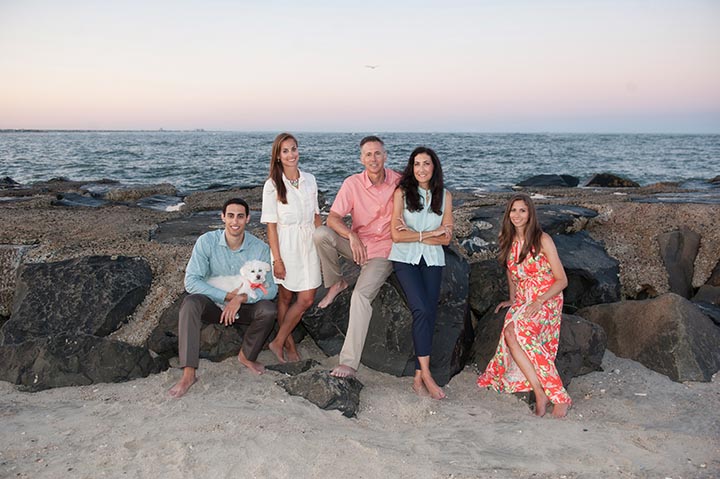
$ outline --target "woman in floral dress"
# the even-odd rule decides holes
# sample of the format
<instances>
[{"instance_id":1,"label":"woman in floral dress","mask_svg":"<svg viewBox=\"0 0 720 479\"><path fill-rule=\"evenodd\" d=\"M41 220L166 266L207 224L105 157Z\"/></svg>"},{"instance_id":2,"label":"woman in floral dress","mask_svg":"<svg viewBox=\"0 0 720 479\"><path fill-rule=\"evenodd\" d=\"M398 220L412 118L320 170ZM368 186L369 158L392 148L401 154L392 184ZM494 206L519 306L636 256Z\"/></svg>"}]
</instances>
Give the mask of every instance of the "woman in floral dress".
<instances>
[{"instance_id":1,"label":"woman in floral dress","mask_svg":"<svg viewBox=\"0 0 720 479\"><path fill-rule=\"evenodd\" d=\"M552 416L564 417L572 402L564 388L554 363L557 352L563 302L562 290L567 286L567 279L552 238L541 230L532 200L525 194L517 194L509 200L503 218L499 240L500 250L499 259L507 268L510 300L501 302L495 309L495 314L502 308L510 306L506 316L496 353L476 383L481 387L489 386L498 391L512 393L534 390L536 401L535 415L543 417L549 404L553 404Z\"/></svg>"}]
</instances>

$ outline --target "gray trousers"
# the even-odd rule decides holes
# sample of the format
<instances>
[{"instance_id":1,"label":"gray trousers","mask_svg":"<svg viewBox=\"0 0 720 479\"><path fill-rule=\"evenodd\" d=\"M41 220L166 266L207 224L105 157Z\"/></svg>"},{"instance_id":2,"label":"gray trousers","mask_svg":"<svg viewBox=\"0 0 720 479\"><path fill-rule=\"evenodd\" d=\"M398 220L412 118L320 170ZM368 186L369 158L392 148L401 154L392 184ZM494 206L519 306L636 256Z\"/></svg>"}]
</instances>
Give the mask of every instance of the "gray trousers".
<instances>
[{"instance_id":1,"label":"gray trousers","mask_svg":"<svg viewBox=\"0 0 720 479\"><path fill-rule=\"evenodd\" d=\"M339 358L339 363L357 370L359 365L372 314L372 302L387 278L392 273L392 262L385 258L372 258L362 267L351 297L348 328L345 340ZM340 236L333 230L326 226L321 226L315 230L313 237L320 260L325 287L328 288L342 279L338 254L352 261L352 251L348 240Z\"/></svg>"},{"instance_id":2,"label":"gray trousers","mask_svg":"<svg viewBox=\"0 0 720 479\"><path fill-rule=\"evenodd\" d=\"M179 312L178 337L180 367L187 367L198 368L200 347L200 332L202 323L210 323L219 324L222 311L213 301L203 294L191 294L184 299ZM248 360L255 361L274 326L277 316L276 304L265 299L253 304L243 304L239 311L239 317L233 325L247 325L241 349Z\"/></svg>"}]
</instances>

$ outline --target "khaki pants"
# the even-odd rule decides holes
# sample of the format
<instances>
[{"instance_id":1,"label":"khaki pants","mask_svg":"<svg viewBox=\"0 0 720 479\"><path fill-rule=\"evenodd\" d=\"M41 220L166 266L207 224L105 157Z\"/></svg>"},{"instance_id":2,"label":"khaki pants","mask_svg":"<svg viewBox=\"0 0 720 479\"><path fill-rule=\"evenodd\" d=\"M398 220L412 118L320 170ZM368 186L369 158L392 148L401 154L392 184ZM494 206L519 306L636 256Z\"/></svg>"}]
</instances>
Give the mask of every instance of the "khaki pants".
<instances>
[{"instance_id":1,"label":"khaki pants","mask_svg":"<svg viewBox=\"0 0 720 479\"><path fill-rule=\"evenodd\" d=\"M215 303L203 294L191 294L184 299L179 312L178 337L180 367L191 367L197 369L199 364L200 334L202 323L210 323L219 324L222 312ZM239 311L239 317L233 325L248 325L243 337L242 350L248 360L255 361L274 326L277 316L276 304L265 299L253 304L243 304Z\"/></svg>"},{"instance_id":2,"label":"khaki pants","mask_svg":"<svg viewBox=\"0 0 720 479\"><path fill-rule=\"evenodd\" d=\"M387 258L372 258L362 267L351 297L348 328L345 340L339 358L339 363L357 370L359 365L372 313L372 302L387 278L392 273L392 264ZM313 237L320 260L325 287L328 288L342 279L338 254L352 261L352 251L348 240L340 236L333 230L326 226L321 226L315 230Z\"/></svg>"}]
</instances>

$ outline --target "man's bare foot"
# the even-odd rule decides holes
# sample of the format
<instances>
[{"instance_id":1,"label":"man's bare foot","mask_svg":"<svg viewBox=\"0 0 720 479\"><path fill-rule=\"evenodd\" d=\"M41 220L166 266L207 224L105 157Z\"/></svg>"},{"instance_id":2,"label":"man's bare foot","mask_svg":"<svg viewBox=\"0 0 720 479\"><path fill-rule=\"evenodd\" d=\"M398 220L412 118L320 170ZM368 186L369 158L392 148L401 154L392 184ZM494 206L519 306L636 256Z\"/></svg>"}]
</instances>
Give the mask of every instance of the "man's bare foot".
<instances>
[{"instance_id":1,"label":"man's bare foot","mask_svg":"<svg viewBox=\"0 0 720 479\"><path fill-rule=\"evenodd\" d=\"M570 403L560 403L554 405L552 413L552 416L556 418L562 418L566 416L568 411L570 407Z\"/></svg>"},{"instance_id":2,"label":"man's bare foot","mask_svg":"<svg viewBox=\"0 0 720 479\"><path fill-rule=\"evenodd\" d=\"M430 374L428 374L424 376L423 375L422 380L428 392L433 399L440 400L446 397L446 395L440 386L439 387Z\"/></svg>"},{"instance_id":3,"label":"man's bare foot","mask_svg":"<svg viewBox=\"0 0 720 479\"><path fill-rule=\"evenodd\" d=\"M286 361L283 356L283 349L282 345L276 345L276 341L277 340L273 341L268 344L268 348L274 353L280 363L286 363Z\"/></svg>"},{"instance_id":4,"label":"man's bare foot","mask_svg":"<svg viewBox=\"0 0 720 479\"><path fill-rule=\"evenodd\" d=\"M184 372L185 370L190 368L184 368L183 377L169 390L169 394L171 397L178 398L182 397L197 380L197 379L194 373L194 369L192 370L192 374Z\"/></svg>"},{"instance_id":5,"label":"man's bare foot","mask_svg":"<svg viewBox=\"0 0 720 479\"><path fill-rule=\"evenodd\" d=\"M245 366L253 372L259 375L265 373L265 368L261 363L254 361L248 360L244 353L241 349L238 355L239 362Z\"/></svg>"},{"instance_id":6,"label":"man's bare foot","mask_svg":"<svg viewBox=\"0 0 720 479\"><path fill-rule=\"evenodd\" d=\"M325 308L332 304L332 303L338 294L345 290L348 286L347 282L343 278L329 288L326 294L322 300L318 304L318 308L324 309Z\"/></svg>"},{"instance_id":7,"label":"man's bare foot","mask_svg":"<svg viewBox=\"0 0 720 479\"><path fill-rule=\"evenodd\" d=\"M301 360L301 356L296 349L290 350L289 348L286 352L287 358L288 358L288 362L296 362Z\"/></svg>"},{"instance_id":8,"label":"man's bare foot","mask_svg":"<svg viewBox=\"0 0 720 479\"><path fill-rule=\"evenodd\" d=\"M542 417L546 414L546 410L549 403L548 397L544 393L541 398L536 395L535 416Z\"/></svg>"},{"instance_id":9,"label":"man's bare foot","mask_svg":"<svg viewBox=\"0 0 720 479\"><path fill-rule=\"evenodd\" d=\"M348 366L341 364L334 368L330 373L330 375L336 377L341 378L345 378L354 377L356 374L356 370Z\"/></svg>"}]
</instances>

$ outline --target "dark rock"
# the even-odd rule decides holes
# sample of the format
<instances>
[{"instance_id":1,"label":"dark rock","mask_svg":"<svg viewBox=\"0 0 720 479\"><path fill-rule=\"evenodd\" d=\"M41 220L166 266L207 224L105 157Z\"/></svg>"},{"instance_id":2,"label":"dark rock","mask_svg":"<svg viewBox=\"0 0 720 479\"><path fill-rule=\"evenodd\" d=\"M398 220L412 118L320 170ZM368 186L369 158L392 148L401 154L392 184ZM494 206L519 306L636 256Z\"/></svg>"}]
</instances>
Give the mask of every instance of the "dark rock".
<instances>
[{"instance_id":1,"label":"dark rock","mask_svg":"<svg viewBox=\"0 0 720 479\"><path fill-rule=\"evenodd\" d=\"M193 245L199 236L214 229L220 229L224 228L221 218L221 210L215 211L203 211L194 213L188 216L169 220L159 224L150 234L150 239L159 243L170 244L178 244ZM259 212L251 211L251 220L247 228L252 230L261 226L259 221L261 216Z\"/></svg>"},{"instance_id":2,"label":"dark rock","mask_svg":"<svg viewBox=\"0 0 720 479\"><path fill-rule=\"evenodd\" d=\"M675 381L710 381L712 375L720 369L720 331L706 315L691 302L673 293L667 293L654 299L641 301L623 301L618 303L597 305L578 311L579 315L602 326L608 335L608 348L618 356L635 360Z\"/></svg>"},{"instance_id":3,"label":"dark rock","mask_svg":"<svg viewBox=\"0 0 720 479\"><path fill-rule=\"evenodd\" d=\"M148 350L115 340L88 335L64 334L31 339L18 344L8 344L0 345L0 379L19 385L30 391L37 391L57 387L85 385L101 382L120 382L157 373L170 367L164 359L152 357Z\"/></svg>"},{"instance_id":4,"label":"dark rock","mask_svg":"<svg viewBox=\"0 0 720 479\"><path fill-rule=\"evenodd\" d=\"M438 384L445 385L453 375L462 370L472 344L473 332L469 308L467 303L469 266L460 255L447 248L445 248L446 265L444 269L431 356L431 371ZM397 280L393 276L384 284L373 302L373 314L370 323L361 362L370 368L398 376L414 374L414 357L411 330L412 318ZM348 287L327 309L310 308L301 321L318 346L328 355L336 355L341 351L347 329L350 299L352 287Z\"/></svg>"},{"instance_id":5,"label":"dark rock","mask_svg":"<svg viewBox=\"0 0 720 479\"><path fill-rule=\"evenodd\" d=\"M720 306L706 302L700 301L693 301L693 305L694 303L702 312L712 320L715 325L720 326Z\"/></svg>"},{"instance_id":6,"label":"dark rock","mask_svg":"<svg viewBox=\"0 0 720 479\"><path fill-rule=\"evenodd\" d=\"M11 188L17 188L21 185L8 176L4 176L6 177L0 179L0 189Z\"/></svg>"},{"instance_id":7,"label":"dark rock","mask_svg":"<svg viewBox=\"0 0 720 479\"><path fill-rule=\"evenodd\" d=\"M709 180L707 181L712 184L716 184L720 185L720 175L717 176Z\"/></svg>"},{"instance_id":8,"label":"dark rock","mask_svg":"<svg viewBox=\"0 0 720 479\"><path fill-rule=\"evenodd\" d=\"M694 262L699 249L700 239L700 235L684 227L678 230L658 235L658 242L660 249L660 254L663 259L668 275L668 279L670 291L686 298L690 298L693 292L692 281L694 273Z\"/></svg>"},{"instance_id":9,"label":"dark rock","mask_svg":"<svg viewBox=\"0 0 720 479\"><path fill-rule=\"evenodd\" d=\"M520 187L539 187L543 188L552 187L576 187L579 183L579 179L573 176L569 175L545 174L533 176L517 184Z\"/></svg>"},{"instance_id":10,"label":"dark rock","mask_svg":"<svg viewBox=\"0 0 720 479\"><path fill-rule=\"evenodd\" d=\"M712 271L710 276L706 282L705 284L711 286L720 287L720 260L716 265Z\"/></svg>"},{"instance_id":11,"label":"dark rock","mask_svg":"<svg viewBox=\"0 0 720 479\"><path fill-rule=\"evenodd\" d=\"M109 190L105 195L105 199L110 201L127 202L137 201L143 198L156 195L170 196L174 196L177 194L177 190L172 184L164 183L164 184L140 186L124 186L120 188L114 188Z\"/></svg>"},{"instance_id":12,"label":"dark rock","mask_svg":"<svg viewBox=\"0 0 720 479\"><path fill-rule=\"evenodd\" d=\"M282 387L291 395L302 397L324 410L340 410L345 417L355 417L359 407L360 393L364 385L356 378L337 378L330 375L328 371L311 371L289 378L280 380L276 383Z\"/></svg>"},{"instance_id":13,"label":"dark rock","mask_svg":"<svg viewBox=\"0 0 720 479\"><path fill-rule=\"evenodd\" d=\"M506 271L497 260L492 259L478 262L470 265L469 285L469 304L476 317L481 318L489 311L495 308L496 305L503 301L507 300L509 296Z\"/></svg>"},{"instance_id":14,"label":"dark rock","mask_svg":"<svg viewBox=\"0 0 720 479\"><path fill-rule=\"evenodd\" d=\"M172 211L178 211L184 204L181 197L161 194L157 194L140 199L136 204L140 207L154 210L167 212Z\"/></svg>"},{"instance_id":15,"label":"dark rock","mask_svg":"<svg viewBox=\"0 0 720 479\"><path fill-rule=\"evenodd\" d=\"M296 376L309 370L321 364L313 359L302 360L294 362L282 363L267 365L265 369L276 371L291 376Z\"/></svg>"},{"instance_id":16,"label":"dark rock","mask_svg":"<svg viewBox=\"0 0 720 479\"><path fill-rule=\"evenodd\" d=\"M611 187L615 188L620 187L639 187L639 184L631 180L627 179L608 173L599 173L601 174L596 174L587 182L585 186L590 187Z\"/></svg>"},{"instance_id":17,"label":"dark rock","mask_svg":"<svg viewBox=\"0 0 720 479\"><path fill-rule=\"evenodd\" d=\"M476 209L470 219L474 226L470 236L461 240L461 244L468 254L485 251L497 251L498 246L497 242L505 206L487 206ZM586 220L597 216L597 212L590 209L568 205L537 205L538 220L544 232L552 235L571 232L577 230L577 222Z\"/></svg>"},{"instance_id":18,"label":"dark rock","mask_svg":"<svg viewBox=\"0 0 720 479\"><path fill-rule=\"evenodd\" d=\"M601 243L591 238L585 231L569 235L556 235L553 239L568 279L568 285L564 292L564 309L569 312L573 312L579 308L596 304L620 301L619 263L608 255Z\"/></svg>"},{"instance_id":19,"label":"dark rock","mask_svg":"<svg viewBox=\"0 0 720 479\"><path fill-rule=\"evenodd\" d=\"M12 310L13 297L15 292L16 285L17 273L21 265L24 254L28 250L28 246L20 245L0 245L0 314L9 318Z\"/></svg>"},{"instance_id":20,"label":"dark rock","mask_svg":"<svg viewBox=\"0 0 720 479\"><path fill-rule=\"evenodd\" d=\"M69 193L58 193L55 200L51 200L51 204L54 206L77 207L85 207L96 208L108 204L107 201L95 198L91 196L86 196L75 193Z\"/></svg>"},{"instance_id":21,"label":"dark rock","mask_svg":"<svg viewBox=\"0 0 720 479\"><path fill-rule=\"evenodd\" d=\"M25 264L19 269L12 315L0 330L0 344L16 344L29 339L65 333L104 336L116 330L145 298L152 280L151 269L143 258L92 256L52 263Z\"/></svg>"},{"instance_id":22,"label":"dark rock","mask_svg":"<svg viewBox=\"0 0 720 479\"><path fill-rule=\"evenodd\" d=\"M601 365L607 342L607 337L601 327L579 316L563 314L560 331L558 350L555 363L563 383L567 387L573 378L595 371L602 370ZM508 308L504 308L496 314L490 310L479 323L478 330L474 345L474 361L482 373L496 352ZM529 397L530 403L534 402L534 397Z\"/></svg>"},{"instance_id":23,"label":"dark rock","mask_svg":"<svg viewBox=\"0 0 720 479\"><path fill-rule=\"evenodd\" d=\"M713 191L691 191L687 192L667 193L659 193L651 195L635 196L631 198L631 201L639 203L668 204L720 204L720 194Z\"/></svg>"},{"instance_id":24,"label":"dark rock","mask_svg":"<svg viewBox=\"0 0 720 479\"><path fill-rule=\"evenodd\" d=\"M698 289L697 293L693 296L692 301L695 302L703 302L716 305L720 305L720 287L711 285L705 284Z\"/></svg>"}]
</instances>

